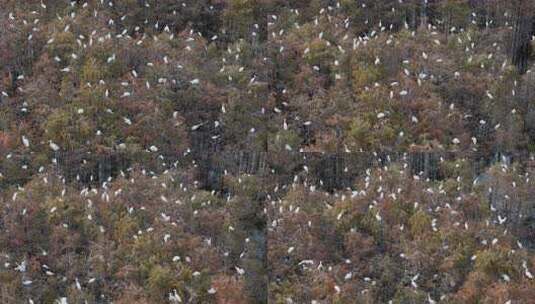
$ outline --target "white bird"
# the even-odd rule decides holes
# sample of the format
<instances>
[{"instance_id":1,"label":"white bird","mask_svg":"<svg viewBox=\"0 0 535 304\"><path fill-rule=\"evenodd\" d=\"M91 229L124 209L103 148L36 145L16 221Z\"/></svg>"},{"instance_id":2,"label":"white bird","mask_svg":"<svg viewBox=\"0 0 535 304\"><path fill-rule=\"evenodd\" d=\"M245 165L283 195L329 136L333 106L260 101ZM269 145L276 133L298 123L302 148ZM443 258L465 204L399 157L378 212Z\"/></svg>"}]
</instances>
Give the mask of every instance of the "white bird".
<instances>
[{"instance_id":1,"label":"white bird","mask_svg":"<svg viewBox=\"0 0 535 304\"><path fill-rule=\"evenodd\" d=\"M27 137L23 135L22 138L23 145L26 147L29 147L30 143L28 138Z\"/></svg>"},{"instance_id":2,"label":"white bird","mask_svg":"<svg viewBox=\"0 0 535 304\"><path fill-rule=\"evenodd\" d=\"M243 275L245 274L245 270L236 266L235 267L236 270L239 275Z\"/></svg>"},{"instance_id":3,"label":"white bird","mask_svg":"<svg viewBox=\"0 0 535 304\"><path fill-rule=\"evenodd\" d=\"M182 299L181 298L178 294L176 290L177 289L173 289L173 293L170 292L169 295L169 301L172 303L182 303Z\"/></svg>"},{"instance_id":4,"label":"white bird","mask_svg":"<svg viewBox=\"0 0 535 304\"><path fill-rule=\"evenodd\" d=\"M200 127L206 123L199 123L201 124L193 125L191 128L191 130L194 131L198 129Z\"/></svg>"},{"instance_id":5,"label":"white bird","mask_svg":"<svg viewBox=\"0 0 535 304\"><path fill-rule=\"evenodd\" d=\"M417 286L416 281L419 277L419 274L417 274L411 278L411 284L414 288L418 288L418 284Z\"/></svg>"},{"instance_id":6,"label":"white bird","mask_svg":"<svg viewBox=\"0 0 535 304\"><path fill-rule=\"evenodd\" d=\"M382 217L378 214L380 213L376 213L375 218L376 216L377 221L381 221L382 219Z\"/></svg>"},{"instance_id":7,"label":"white bird","mask_svg":"<svg viewBox=\"0 0 535 304\"><path fill-rule=\"evenodd\" d=\"M20 272L25 272L26 270L26 265L27 263L25 259L24 261L22 261L19 265L18 263L16 268L15 266L15 270L19 271Z\"/></svg>"},{"instance_id":8,"label":"white bird","mask_svg":"<svg viewBox=\"0 0 535 304\"><path fill-rule=\"evenodd\" d=\"M55 143L51 141L49 141L49 146L53 151L57 151L60 150L60 147Z\"/></svg>"},{"instance_id":9,"label":"white bird","mask_svg":"<svg viewBox=\"0 0 535 304\"><path fill-rule=\"evenodd\" d=\"M67 298L66 297L62 297L58 299L57 299L55 303L58 304L68 304Z\"/></svg>"},{"instance_id":10,"label":"white bird","mask_svg":"<svg viewBox=\"0 0 535 304\"><path fill-rule=\"evenodd\" d=\"M172 218L164 213L161 213L161 216L165 222L171 221L170 220L170 218Z\"/></svg>"}]
</instances>

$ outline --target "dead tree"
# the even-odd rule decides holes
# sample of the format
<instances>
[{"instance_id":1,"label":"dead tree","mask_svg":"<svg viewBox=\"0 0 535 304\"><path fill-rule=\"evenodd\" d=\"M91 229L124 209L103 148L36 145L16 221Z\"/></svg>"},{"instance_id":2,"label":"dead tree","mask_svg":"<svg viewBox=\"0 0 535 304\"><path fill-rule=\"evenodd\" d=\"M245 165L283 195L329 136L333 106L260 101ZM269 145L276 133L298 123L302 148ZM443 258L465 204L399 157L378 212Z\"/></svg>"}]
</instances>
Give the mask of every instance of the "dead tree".
<instances>
[{"instance_id":1,"label":"dead tree","mask_svg":"<svg viewBox=\"0 0 535 304\"><path fill-rule=\"evenodd\" d=\"M513 32L511 54L512 62L517 68L520 74L524 74L528 68L528 61L531 55L531 38L534 33L535 15L533 11L533 7L534 5L527 1L518 1L515 6L516 11L515 16Z\"/></svg>"}]
</instances>

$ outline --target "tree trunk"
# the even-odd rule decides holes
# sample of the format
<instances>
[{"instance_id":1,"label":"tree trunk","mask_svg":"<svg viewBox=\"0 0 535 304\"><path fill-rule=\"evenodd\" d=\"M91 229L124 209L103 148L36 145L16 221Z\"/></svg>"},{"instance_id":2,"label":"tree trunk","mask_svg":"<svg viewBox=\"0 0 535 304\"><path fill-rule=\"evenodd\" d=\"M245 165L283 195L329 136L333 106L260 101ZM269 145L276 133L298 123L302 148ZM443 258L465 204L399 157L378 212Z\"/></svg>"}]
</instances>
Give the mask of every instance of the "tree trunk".
<instances>
[{"instance_id":1,"label":"tree trunk","mask_svg":"<svg viewBox=\"0 0 535 304\"><path fill-rule=\"evenodd\" d=\"M427 18L428 17L427 12L428 4L428 0L422 0L421 9L421 22L420 26L423 28L426 28L428 23Z\"/></svg>"},{"instance_id":2,"label":"tree trunk","mask_svg":"<svg viewBox=\"0 0 535 304\"><path fill-rule=\"evenodd\" d=\"M516 67L521 75L527 71L528 66L528 62L531 52L531 37L533 34L533 24L535 19L523 5L518 5L514 23L514 26L512 42L512 48L511 52L512 62Z\"/></svg>"}]
</instances>

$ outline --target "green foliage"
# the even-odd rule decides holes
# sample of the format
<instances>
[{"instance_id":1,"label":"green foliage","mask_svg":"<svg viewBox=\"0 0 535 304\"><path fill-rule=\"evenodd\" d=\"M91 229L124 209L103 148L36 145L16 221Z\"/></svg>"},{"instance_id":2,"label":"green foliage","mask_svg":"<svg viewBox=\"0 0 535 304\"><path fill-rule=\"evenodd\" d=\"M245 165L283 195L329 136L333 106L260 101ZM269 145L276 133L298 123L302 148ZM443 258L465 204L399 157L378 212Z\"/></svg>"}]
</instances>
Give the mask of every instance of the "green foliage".
<instances>
[{"instance_id":1,"label":"green foliage","mask_svg":"<svg viewBox=\"0 0 535 304\"><path fill-rule=\"evenodd\" d=\"M372 150L377 144L378 140L370 130L372 129L372 125L367 120L359 118L355 118L351 123L349 129L349 134L351 146L357 148L365 150Z\"/></svg>"},{"instance_id":2,"label":"green foliage","mask_svg":"<svg viewBox=\"0 0 535 304\"><path fill-rule=\"evenodd\" d=\"M430 231L431 227L431 221L430 217L426 213L422 211L418 211L409 219L410 229L412 237L416 239L424 237L424 235Z\"/></svg>"},{"instance_id":3,"label":"green foliage","mask_svg":"<svg viewBox=\"0 0 535 304\"><path fill-rule=\"evenodd\" d=\"M50 115L45 126L45 130L46 138L54 142L65 149L74 149L82 147L93 133L92 123L86 119L75 113L74 109L70 111L68 109L64 110L58 110Z\"/></svg>"},{"instance_id":4,"label":"green foliage","mask_svg":"<svg viewBox=\"0 0 535 304\"><path fill-rule=\"evenodd\" d=\"M90 83L94 83L104 78L103 67L96 62L98 61L94 58L87 58L81 70L81 82L84 83L88 82Z\"/></svg>"},{"instance_id":5,"label":"green foliage","mask_svg":"<svg viewBox=\"0 0 535 304\"><path fill-rule=\"evenodd\" d=\"M477 253L477 257L475 265L475 269L484 273L489 276L495 277L499 277L503 274L512 275L516 272L515 271L510 258L506 251L498 249L496 250L489 249Z\"/></svg>"},{"instance_id":6,"label":"green foliage","mask_svg":"<svg viewBox=\"0 0 535 304\"><path fill-rule=\"evenodd\" d=\"M226 24L228 30L233 36L238 37L245 38L253 26L254 23L258 23L257 16L257 10L258 8L255 0L229 0L228 6L223 15L224 24Z\"/></svg>"},{"instance_id":7,"label":"green foliage","mask_svg":"<svg viewBox=\"0 0 535 304\"><path fill-rule=\"evenodd\" d=\"M291 130L282 130L277 132L274 136L270 136L269 139L268 145L270 152L283 152L287 151L287 144L292 150L300 145L301 138L299 136L295 131Z\"/></svg>"},{"instance_id":8,"label":"green foliage","mask_svg":"<svg viewBox=\"0 0 535 304\"><path fill-rule=\"evenodd\" d=\"M76 47L76 39L73 33L69 31L61 31L56 34L53 42L48 46L50 53L54 56L58 56L64 59L68 58L75 49Z\"/></svg>"},{"instance_id":9,"label":"green foliage","mask_svg":"<svg viewBox=\"0 0 535 304\"><path fill-rule=\"evenodd\" d=\"M445 20L445 25L450 27L454 26L458 28L462 28L468 25L469 18L471 10L470 4L464 0L446 0L448 1L443 1L437 5L437 13L441 15Z\"/></svg>"},{"instance_id":10,"label":"green foliage","mask_svg":"<svg viewBox=\"0 0 535 304\"><path fill-rule=\"evenodd\" d=\"M353 84L356 88L356 90L360 90L366 86L372 86L376 82L381 80L384 76L383 70L381 66L371 65L367 65L359 61L353 68L352 76L353 80Z\"/></svg>"},{"instance_id":11,"label":"green foliage","mask_svg":"<svg viewBox=\"0 0 535 304\"><path fill-rule=\"evenodd\" d=\"M411 289L407 288L403 289L400 289L395 295L393 301L393 303L400 304L411 304L424 303L426 300L426 296L424 292L422 291L415 291Z\"/></svg>"},{"instance_id":12,"label":"green foliage","mask_svg":"<svg viewBox=\"0 0 535 304\"><path fill-rule=\"evenodd\" d=\"M310 49L309 53L304 56L306 63L310 65L323 65L329 63L333 60L334 56L333 55L330 47L326 45L324 41L318 39L314 39L316 40L311 41L309 48Z\"/></svg>"},{"instance_id":13,"label":"green foliage","mask_svg":"<svg viewBox=\"0 0 535 304\"><path fill-rule=\"evenodd\" d=\"M159 265L155 265L151 270L148 277L147 282L148 291L150 295L154 300L159 301L163 301L167 294L168 293L173 291L173 289L179 289L179 285L175 281L173 273L170 270Z\"/></svg>"}]
</instances>

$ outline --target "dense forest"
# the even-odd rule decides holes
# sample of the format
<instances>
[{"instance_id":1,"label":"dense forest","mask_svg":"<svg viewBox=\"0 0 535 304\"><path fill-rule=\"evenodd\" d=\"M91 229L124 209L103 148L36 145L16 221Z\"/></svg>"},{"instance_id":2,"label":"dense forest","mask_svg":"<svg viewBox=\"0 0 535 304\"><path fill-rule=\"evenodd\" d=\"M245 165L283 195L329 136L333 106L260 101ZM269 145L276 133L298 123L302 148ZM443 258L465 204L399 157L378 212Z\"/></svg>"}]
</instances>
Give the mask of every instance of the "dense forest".
<instances>
[{"instance_id":1,"label":"dense forest","mask_svg":"<svg viewBox=\"0 0 535 304\"><path fill-rule=\"evenodd\" d=\"M0 0L0 303L89 303L214 303L225 304L256 303L529 304L535 301L535 2L527 0L211 0Z\"/></svg>"}]
</instances>

